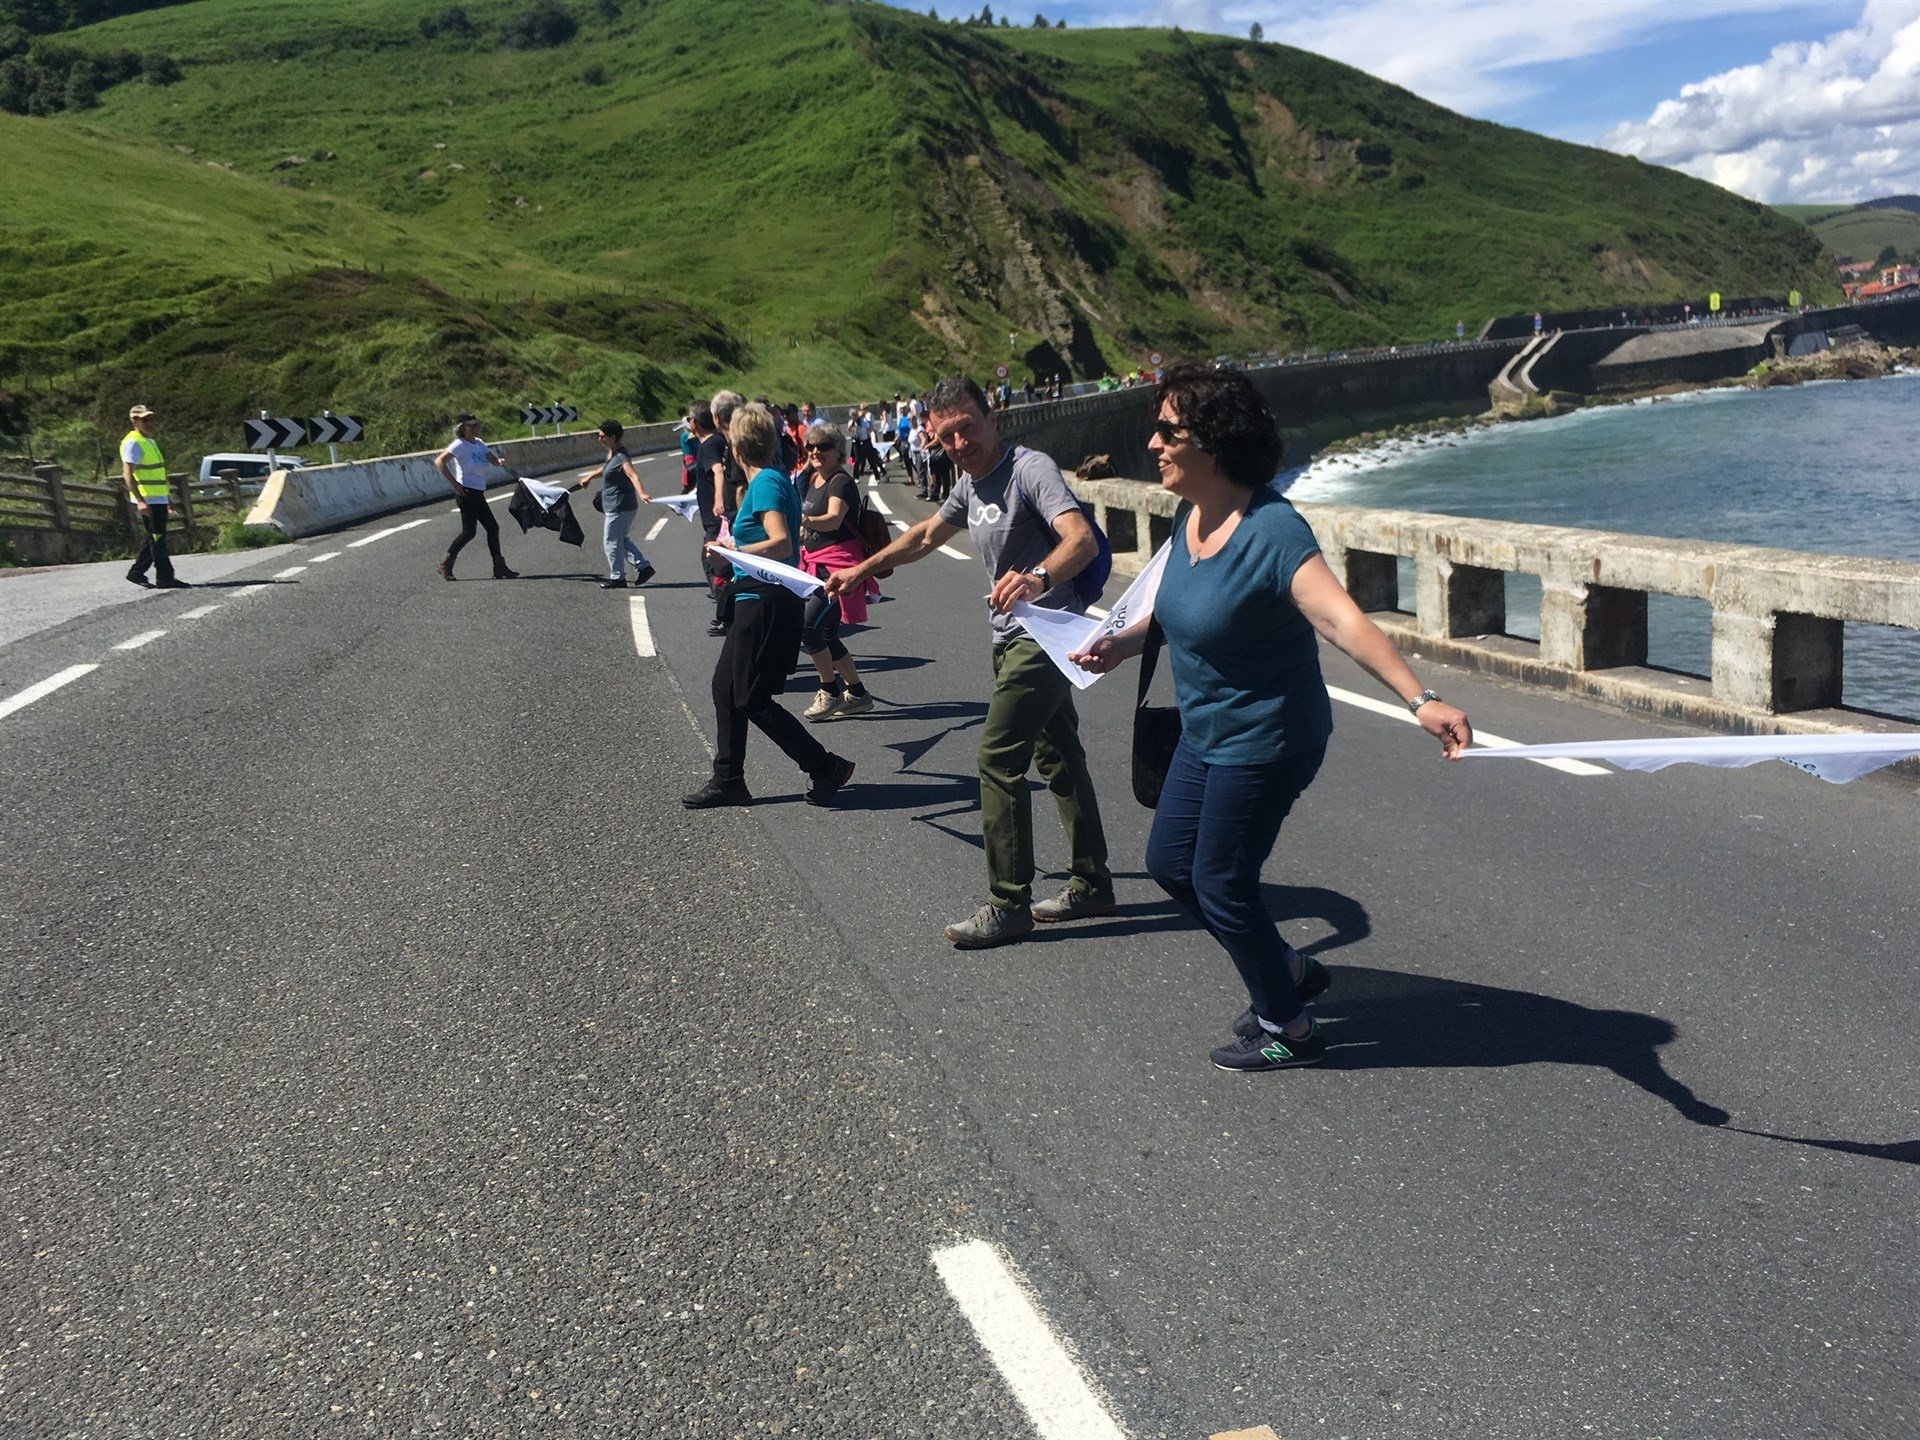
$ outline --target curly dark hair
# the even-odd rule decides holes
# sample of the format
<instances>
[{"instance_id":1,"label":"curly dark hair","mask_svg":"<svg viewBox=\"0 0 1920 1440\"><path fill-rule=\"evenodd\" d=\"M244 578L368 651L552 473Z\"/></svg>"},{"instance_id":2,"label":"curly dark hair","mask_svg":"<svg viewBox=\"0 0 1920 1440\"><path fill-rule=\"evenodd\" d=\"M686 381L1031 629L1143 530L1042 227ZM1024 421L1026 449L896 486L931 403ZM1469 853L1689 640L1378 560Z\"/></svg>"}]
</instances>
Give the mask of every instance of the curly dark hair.
<instances>
[{"instance_id":1,"label":"curly dark hair","mask_svg":"<svg viewBox=\"0 0 1920 1440\"><path fill-rule=\"evenodd\" d=\"M1210 456L1229 481L1248 490L1270 483L1279 469L1285 447L1268 403L1244 372L1188 363L1169 368L1154 393L1155 413L1169 400L1180 424L1192 432L1200 449Z\"/></svg>"}]
</instances>

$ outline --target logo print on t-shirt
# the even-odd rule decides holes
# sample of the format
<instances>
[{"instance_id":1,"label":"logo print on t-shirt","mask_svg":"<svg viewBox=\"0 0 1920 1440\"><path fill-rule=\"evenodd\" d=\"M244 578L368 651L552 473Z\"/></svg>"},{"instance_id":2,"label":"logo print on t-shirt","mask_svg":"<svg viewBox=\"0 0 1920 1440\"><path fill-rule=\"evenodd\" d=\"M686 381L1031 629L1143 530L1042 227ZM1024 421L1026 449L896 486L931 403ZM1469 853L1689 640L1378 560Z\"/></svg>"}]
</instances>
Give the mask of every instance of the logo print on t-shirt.
<instances>
[{"instance_id":1,"label":"logo print on t-shirt","mask_svg":"<svg viewBox=\"0 0 1920 1440\"><path fill-rule=\"evenodd\" d=\"M982 505L976 501L970 510L970 523L974 525L997 525L1003 517L1003 511L997 503L990 503Z\"/></svg>"}]
</instances>

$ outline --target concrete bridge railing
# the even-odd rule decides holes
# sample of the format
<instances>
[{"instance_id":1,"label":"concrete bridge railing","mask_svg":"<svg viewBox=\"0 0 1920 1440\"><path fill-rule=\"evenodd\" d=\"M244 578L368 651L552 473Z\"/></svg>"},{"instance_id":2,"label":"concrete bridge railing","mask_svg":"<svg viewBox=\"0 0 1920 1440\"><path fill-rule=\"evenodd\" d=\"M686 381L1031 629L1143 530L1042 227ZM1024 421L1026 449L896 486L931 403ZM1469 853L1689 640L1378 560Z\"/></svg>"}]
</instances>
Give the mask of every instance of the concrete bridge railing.
<instances>
[{"instance_id":1,"label":"concrete bridge railing","mask_svg":"<svg viewBox=\"0 0 1920 1440\"><path fill-rule=\"evenodd\" d=\"M1327 504L1301 504L1329 564L1358 602L1405 649L1634 708L1740 731L1776 733L1910 728L1841 706L1846 621L1920 630L1920 564ZM1108 480L1071 482L1107 531L1120 567L1137 569L1168 534L1178 499L1155 485ZM1649 594L1704 600L1712 606L1711 676L1694 678L1647 667ZM1508 635L1505 575L1537 576L1541 586L1539 641ZM1400 593L1400 559L1413 561L1413 595Z\"/></svg>"}]
</instances>

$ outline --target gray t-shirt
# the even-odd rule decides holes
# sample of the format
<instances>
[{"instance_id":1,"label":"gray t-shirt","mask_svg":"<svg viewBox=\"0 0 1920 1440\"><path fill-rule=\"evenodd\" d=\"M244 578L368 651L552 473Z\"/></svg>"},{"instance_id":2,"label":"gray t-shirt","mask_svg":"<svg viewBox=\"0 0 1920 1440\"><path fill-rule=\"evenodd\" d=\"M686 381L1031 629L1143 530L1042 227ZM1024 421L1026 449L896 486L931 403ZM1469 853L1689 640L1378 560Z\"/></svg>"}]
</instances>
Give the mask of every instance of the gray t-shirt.
<instances>
[{"instance_id":1,"label":"gray t-shirt","mask_svg":"<svg viewBox=\"0 0 1920 1440\"><path fill-rule=\"evenodd\" d=\"M992 473L977 479L963 473L938 513L942 521L956 526L965 525L993 580L1010 571L1023 571L1041 563L1059 542L1052 521L1080 506L1057 466L1046 454L1021 446L1012 446ZM1081 613L1086 606L1070 579L1056 584L1033 604ZM995 644L1026 637L1024 630L1010 614L991 613Z\"/></svg>"}]
</instances>

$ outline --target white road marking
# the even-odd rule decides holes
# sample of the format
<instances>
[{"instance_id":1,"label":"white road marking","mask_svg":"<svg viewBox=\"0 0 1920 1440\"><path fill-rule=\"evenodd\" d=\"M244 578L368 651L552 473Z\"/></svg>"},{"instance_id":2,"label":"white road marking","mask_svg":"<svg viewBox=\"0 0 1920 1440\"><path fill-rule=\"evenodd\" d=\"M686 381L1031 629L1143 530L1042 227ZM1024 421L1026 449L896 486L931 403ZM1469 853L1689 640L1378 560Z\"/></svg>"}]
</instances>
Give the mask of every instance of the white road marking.
<instances>
[{"instance_id":1,"label":"white road marking","mask_svg":"<svg viewBox=\"0 0 1920 1440\"><path fill-rule=\"evenodd\" d=\"M342 552L337 551L324 554L314 557L310 563L317 565L339 557Z\"/></svg>"},{"instance_id":2,"label":"white road marking","mask_svg":"<svg viewBox=\"0 0 1920 1440\"><path fill-rule=\"evenodd\" d=\"M879 494L875 492L870 499L871 504L881 515L891 517L893 513L892 509Z\"/></svg>"},{"instance_id":3,"label":"white road marking","mask_svg":"<svg viewBox=\"0 0 1920 1440\"><path fill-rule=\"evenodd\" d=\"M1383 701L1333 686L1327 686L1328 694L1333 699L1364 710L1418 726L1418 720L1404 705ZM1577 776L1605 776L1613 774L1611 770L1582 761L1549 759L1530 762ZM1475 726L1474 735L1475 742L1490 749L1512 748L1523 743L1485 732Z\"/></svg>"},{"instance_id":4,"label":"white road marking","mask_svg":"<svg viewBox=\"0 0 1920 1440\"><path fill-rule=\"evenodd\" d=\"M244 587L234 592L234 597L238 598L259 593L270 588L269 584L261 583Z\"/></svg>"},{"instance_id":5,"label":"white road marking","mask_svg":"<svg viewBox=\"0 0 1920 1440\"><path fill-rule=\"evenodd\" d=\"M143 632L113 646L114 650L129 651L140 648L166 635L167 631L162 629Z\"/></svg>"},{"instance_id":6,"label":"white road marking","mask_svg":"<svg viewBox=\"0 0 1920 1440\"><path fill-rule=\"evenodd\" d=\"M434 522L430 517L381 530L371 535L349 543L346 548L359 548L404 531Z\"/></svg>"},{"instance_id":7,"label":"white road marking","mask_svg":"<svg viewBox=\"0 0 1920 1440\"><path fill-rule=\"evenodd\" d=\"M291 578L304 572L309 567L305 565L296 565L279 571L271 578L277 581Z\"/></svg>"},{"instance_id":8,"label":"white road marking","mask_svg":"<svg viewBox=\"0 0 1920 1440\"><path fill-rule=\"evenodd\" d=\"M1100 620L1105 620L1109 618L1110 612L1103 608L1095 606L1088 606L1085 612L1087 615Z\"/></svg>"},{"instance_id":9,"label":"white road marking","mask_svg":"<svg viewBox=\"0 0 1920 1440\"><path fill-rule=\"evenodd\" d=\"M651 543L657 539L667 525L670 516L662 516L648 531L644 538L647 543Z\"/></svg>"},{"instance_id":10,"label":"white road marking","mask_svg":"<svg viewBox=\"0 0 1920 1440\"><path fill-rule=\"evenodd\" d=\"M631 596L629 602L632 633L637 653L642 657L653 657L657 653L648 621L644 596Z\"/></svg>"},{"instance_id":11,"label":"white road marking","mask_svg":"<svg viewBox=\"0 0 1920 1440\"><path fill-rule=\"evenodd\" d=\"M933 1251L932 1262L1041 1440L1126 1440L1123 1432L994 1246L977 1240Z\"/></svg>"},{"instance_id":12,"label":"white road marking","mask_svg":"<svg viewBox=\"0 0 1920 1440\"><path fill-rule=\"evenodd\" d=\"M0 718L10 715L99 668L97 664L88 663L70 667L11 696L0 701Z\"/></svg>"},{"instance_id":13,"label":"white road marking","mask_svg":"<svg viewBox=\"0 0 1920 1440\"><path fill-rule=\"evenodd\" d=\"M501 494L491 498L486 502L490 505L497 504L512 497L513 492L510 490Z\"/></svg>"},{"instance_id":14,"label":"white road marking","mask_svg":"<svg viewBox=\"0 0 1920 1440\"><path fill-rule=\"evenodd\" d=\"M179 618L183 620L202 618L220 608L220 604L207 604L183 613Z\"/></svg>"},{"instance_id":15,"label":"white road marking","mask_svg":"<svg viewBox=\"0 0 1920 1440\"><path fill-rule=\"evenodd\" d=\"M972 557L950 545L943 544L938 547L938 553L960 560L970 560Z\"/></svg>"}]
</instances>

